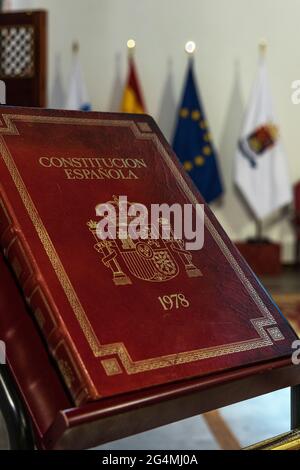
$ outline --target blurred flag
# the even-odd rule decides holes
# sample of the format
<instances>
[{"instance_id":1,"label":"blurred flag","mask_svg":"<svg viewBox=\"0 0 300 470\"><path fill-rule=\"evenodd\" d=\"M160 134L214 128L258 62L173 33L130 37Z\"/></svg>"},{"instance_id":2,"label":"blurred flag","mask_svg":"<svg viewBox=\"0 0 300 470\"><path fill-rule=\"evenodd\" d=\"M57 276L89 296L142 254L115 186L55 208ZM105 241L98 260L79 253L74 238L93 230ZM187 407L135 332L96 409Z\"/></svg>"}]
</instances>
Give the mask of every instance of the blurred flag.
<instances>
[{"instance_id":1,"label":"blurred flag","mask_svg":"<svg viewBox=\"0 0 300 470\"><path fill-rule=\"evenodd\" d=\"M172 116L176 117L177 106L174 89L174 82L173 63L171 59L169 59L167 65L168 70L160 105L160 109L158 115L158 119L157 121L161 130L166 137L168 141L173 137L174 127L174 120L169 118Z\"/></svg>"},{"instance_id":2,"label":"blurred flag","mask_svg":"<svg viewBox=\"0 0 300 470\"><path fill-rule=\"evenodd\" d=\"M223 192L223 188L217 162L217 155L213 145L209 128L205 115L203 107L200 101L194 76L193 65L193 60L189 59L188 72L178 119L173 145L174 150L181 161L185 169L189 174L201 193L205 200L209 203L219 197Z\"/></svg>"},{"instance_id":3,"label":"blurred flag","mask_svg":"<svg viewBox=\"0 0 300 470\"><path fill-rule=\"evenodd\" d=\"M258 72L246 114L245 120L236 155L235 176L236 184L248 203L257 219L262 219L281 207L292 202L292 191L288 171L286 156L282 147L278 125L274 113L265 59L261 58Z\"/></svg>"},{"instance_id":4,"label":"blurred flag","mask_svg":"<svg viewBox=\"0 0 300 470\"><path fill-rule=\"evenodd\" d=\"M61 59L60 55L57 55L55 59L55 72L53 86L50 99L50 106L54 109L65 109L65 93L62 80L61 73Z\"/></svg>"},{"instance_id":5,"label":"blurred flag","mask_svg":"<svg viewBox=\"0 0 300 470\"><path fill-rule=\"evenodd\" d=\"M0 11L7 12L7 11L11 11L14 5L13 4L12 0L0 0Z\"/></svg>"},{"instance_id":6,"label":"blurred flag","mask_svg":"<svg viewBox=\"0 0 300 470\"><path fill-rule=\"evenodd\" d=\"M69 88L65 108L71 110L91 111L91 106L87 91L86 85L84 81L79 59L78 53L74 54L73 62L69 84Z\"/></svg>"},{"instance_id":7,"label":"blurred flag","mask_svg":"<svg viewBox=\"0 0 300 470\"><path fill-rule=\"evenodd\" d=\"M140 84L138 78L136 67L132 56L129 59L129 70L127 82L125 88L121 105L121 111L126 113L141 114L145 113L146 111L143 95Z\"/></svg>"}]
</instances>

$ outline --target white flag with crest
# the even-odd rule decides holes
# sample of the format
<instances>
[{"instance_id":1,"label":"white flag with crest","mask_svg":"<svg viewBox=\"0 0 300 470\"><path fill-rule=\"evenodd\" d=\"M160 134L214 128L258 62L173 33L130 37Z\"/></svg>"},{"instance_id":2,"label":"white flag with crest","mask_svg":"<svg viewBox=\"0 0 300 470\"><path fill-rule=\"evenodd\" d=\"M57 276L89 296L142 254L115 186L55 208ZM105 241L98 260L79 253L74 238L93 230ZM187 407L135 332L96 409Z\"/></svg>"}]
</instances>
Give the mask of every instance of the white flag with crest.
<instances>
[{"instance_id":1,"label":"white flag with crest","mask_svg":"<svg viewBox=\"0 0 300 470\"><path fill-rule=\"evenodd\" d=\"M258 73L249 103L241 136L239 140L235 166L235 182L257 219L261 220L278 209L292 202L292 190L288 172L287 159L282 145L279 126L274 113L265 59L261 57Z\"/></svg>"}]
</instances>

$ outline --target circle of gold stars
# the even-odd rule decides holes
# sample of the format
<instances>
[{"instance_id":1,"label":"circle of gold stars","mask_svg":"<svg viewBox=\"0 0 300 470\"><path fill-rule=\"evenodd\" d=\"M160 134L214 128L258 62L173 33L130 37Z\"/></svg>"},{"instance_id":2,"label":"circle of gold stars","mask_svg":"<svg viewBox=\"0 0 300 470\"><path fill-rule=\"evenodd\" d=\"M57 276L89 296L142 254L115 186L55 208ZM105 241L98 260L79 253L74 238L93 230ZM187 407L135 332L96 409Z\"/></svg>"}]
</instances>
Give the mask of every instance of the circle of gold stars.
<instances>
[{"instance_id":1,"label":"circle of gold stars","mask_svg":"<svg viewBox=\"0 0 300 470\"><path fill-rule=\"evenodd\" d=\"M201 155L197 155L192 161L188 160L183 163L184 168L187 172L191 172L194 167L201 167L205 165L206 158L212 155L212 149L211 144L212 137L208 129L208 123L201 114L200 110L196 109L190 111L188 108L182 108L179 113L181 119L186 119L190 118L194 121L199 123L200 129L204 132L203 139L208 145L203 146Z\"/></svg>"},{"instance_id":2,"label":"circle of gold stars","mask_svg":"<svg viewBox=\"0 0 300 470\"><path fill-rule=\"evenodd\" d=\"M197 156L196 158L195 156L194 162L196 166L203 166L205 163L205 158L202 156Z\"/></svg>"},{"instance_id":3,"label":"circle of gold stars","mask_svg":"<svg viewBox=\"0 0 300 470\"><path fill-rule=\"evenodd\" d=\"M183 165L185 170L188 172L190 172L193 168L193 163L190 161L185 161Z\"/></svg>"},{"instance_id":4,"label":"circle of gold stars","mask_svg":"<svg viewBox=\"0 0 300 470\"><path fill-rule=\"evenodd\" d=\"M182 108L180 111L180 117L184 119L188 117L189 115L189 110L186 108Z\"/></svg>"}]
</instances>

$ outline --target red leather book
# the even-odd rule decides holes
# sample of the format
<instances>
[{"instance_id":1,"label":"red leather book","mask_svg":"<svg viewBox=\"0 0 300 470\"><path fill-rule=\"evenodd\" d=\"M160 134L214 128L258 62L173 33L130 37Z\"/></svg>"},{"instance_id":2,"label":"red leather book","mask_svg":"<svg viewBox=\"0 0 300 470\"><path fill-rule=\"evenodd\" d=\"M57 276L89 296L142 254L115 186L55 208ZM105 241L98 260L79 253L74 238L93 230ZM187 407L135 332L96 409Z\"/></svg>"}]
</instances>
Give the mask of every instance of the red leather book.
<instances>
[{"instance_id":1,"label":"red leather book","mask_svg":"<svg viewBox=\"0 0 300 470\"><path fill-rule=\"evenodd\" d=\"M76 403L80 403L186 379L261 363L270 359L290 356L295 335L250 269L226 235L207 206L205 206L205 242L202 250L187 252L184 241L174 240L112 240L103 244L96 235L96 207L125 194L129 201L143 204L149 208L153 204L203 204L202 198L183 171L175 156L154 122L149 116L52 111L2 107L0 118L0 244L16 275L23 292Z\"/></svg>"}]
</instances>

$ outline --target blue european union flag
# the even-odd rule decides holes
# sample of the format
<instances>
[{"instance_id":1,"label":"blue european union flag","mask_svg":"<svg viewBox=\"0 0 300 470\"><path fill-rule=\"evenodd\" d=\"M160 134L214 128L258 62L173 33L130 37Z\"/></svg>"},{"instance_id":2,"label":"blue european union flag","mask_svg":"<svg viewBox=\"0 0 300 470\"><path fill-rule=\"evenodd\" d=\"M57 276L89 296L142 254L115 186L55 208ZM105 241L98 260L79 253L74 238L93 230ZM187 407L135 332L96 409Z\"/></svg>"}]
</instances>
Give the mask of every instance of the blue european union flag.
<instances>
[{"instance_id":1,"label":"blue european union flag","mask_svg":"<svg viewBox=\"0 0 300 470\"><path fill-rule=\"evenodd\" d=\"M192 58L189 63L187 78L181 106L179 112L178 121L173 143L173 149L181 161L185 169L189 174L207 203L211 202L223 193L223 188L217 162L217 155L213 145L209 128L201 102L197 91L193 68Z\"/></svg>"}]
</instances>

